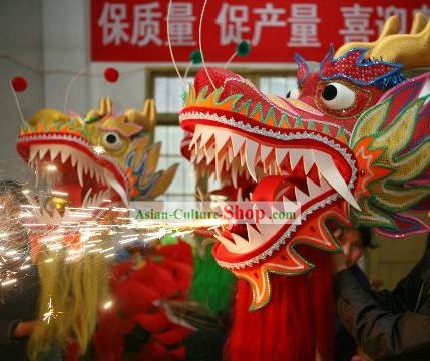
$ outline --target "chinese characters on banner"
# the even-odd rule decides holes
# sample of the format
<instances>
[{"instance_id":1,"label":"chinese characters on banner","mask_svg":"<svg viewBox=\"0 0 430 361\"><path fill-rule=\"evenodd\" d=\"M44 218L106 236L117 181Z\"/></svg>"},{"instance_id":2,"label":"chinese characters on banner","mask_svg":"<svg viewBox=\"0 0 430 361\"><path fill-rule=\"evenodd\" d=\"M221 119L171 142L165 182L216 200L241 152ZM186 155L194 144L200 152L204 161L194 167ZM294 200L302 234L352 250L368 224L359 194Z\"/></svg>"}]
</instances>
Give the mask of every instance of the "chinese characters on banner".
<instances>
[{"instance_id":1,"label":"chinese characters on banner","mask_svg":"<svg viewBox=\"0 0 430 361\"><path fill-rule=\"evenodd\" d=\"M206 61L224 63L234 52L238 43L242 40L248 40L252 45L252 51L249 56L236 60L243 62L292 62L294 53L298 52L307 59L320 61L327 52L330 44L338 47L345 42L354 41L372 41L376 39L384 23L385 19L392 15L399 15L402 32L410 31L414 12L419 11L430 18L430 6L424 1L396 0L380 0L376 3L371 0L296 1L292 2L277 0L270 1L252 0L216 0L208 1L202 23L202 48ZM93 61L128 61L151 62L171 62L167 45L167 32L166 28L168 0L91 0L91 55ZM177 61L188 61L189 53L198 47L199 22L203 4L202 0L189 1L179 0L173 2L170 11L170 41Z\"/></svg>"}]
</instances>

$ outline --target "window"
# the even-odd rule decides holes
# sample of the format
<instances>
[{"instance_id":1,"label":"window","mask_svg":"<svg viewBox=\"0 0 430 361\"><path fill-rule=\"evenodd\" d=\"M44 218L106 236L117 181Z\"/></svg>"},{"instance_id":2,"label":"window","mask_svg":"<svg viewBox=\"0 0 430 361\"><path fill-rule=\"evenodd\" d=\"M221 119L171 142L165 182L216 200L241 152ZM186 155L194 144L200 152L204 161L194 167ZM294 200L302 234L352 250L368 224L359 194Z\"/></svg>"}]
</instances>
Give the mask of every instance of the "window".
<instances>
[{"instance_id":1,"label":"window","mask_svg":"<svg viewBox=\"0 0 430 361\"><path fill-rule=\"evenodd\" d=\"M162 145L158 169L165 169L175 163L179 163L179 167L171 185L161 200L170 201L193 201L196 194L196 181L192 165L180 154L180 144L184 134L178 124L178 114L182 105L182 95L186 87L171 68L167 69L148 69L147 74L146 94L148 98L155 98L157 110L157 124L154 141L161 141ZM295 70L280 71L282 70L261 71L245 69L235 69L234 71L249 79L264 92L285 97L289 90L297 87ZM210 178L207 183L199 181L199 188L212 190L219 187L218 183ZM186 78L186 84L192 81L194 73L190 73L190 77ZM180 73L185 73L183 68Z\"/></svg>"},{"instance_id":2,"label":"window","mask_svg":"<svg viewBox=\"0 0 430 361\"><path fill-rule=\"evenodd\" d=\"M297 80L295 75L291 75L289 76L283 76L285 77L277 76L264 76L260 77L260 84L259 89L263 92L285 97L288 92L293 89L297 88Z\"/></svg>"},{"instance_id":3,"label":"window","mask_svg":"<svg viewBox=\"0 0 430 361\"><path fill-rule=\"evenodd\" d=\"M176 174L170 186L162 197L159 197L160 200L169 201L193 201L195 196L195 188L194 171L192 165L180 154L180 144L183 137L183 131L178 125L158 125L155 129L154 142L162 142L160 156L158 165L158 169L166 169L174 163L179 163Z\"/></svg>"},{"instance_id":4,"label":"window","mask_svg":"<svg viewBox=\"0 0 430 361\"><path fill-rule=\"evenodd\" d=\"M147 79L146 90L147 97L151 98L155 98L157 109L157 116L158 124L165 124L177 126L178 113L182 105L182 94L187 88L187 84L192 81L196 71L188 73L190 76L185 79L185 84L182 84L175 71L170 68L166 69L148 69L146 79ZM284 96L288 93L288 91L297 87L296 72L294 69L284 71L278 70L265 71L261 70L239 69L232 70L252 81L260 89L264 92L275 95ZM179 72L184 73L184 68Z\"/></svg>"},{"instance_id":5,"label":"window","mask_svg":"<svg viewBox=\"0 0 430 361\"><path fill-rule=\"evenodd\" d=\"M153 91L149 91L150 97L155 97L158 119L158 123L173 125L177 125L177 116L182 104L182 95L186 89L188 82L192 82L193 78L189 77L184 80L184 85L174 72L174 74L169 73L167 74L162 74L153 78L150 87Z\"/></svg>"}]
</instances>

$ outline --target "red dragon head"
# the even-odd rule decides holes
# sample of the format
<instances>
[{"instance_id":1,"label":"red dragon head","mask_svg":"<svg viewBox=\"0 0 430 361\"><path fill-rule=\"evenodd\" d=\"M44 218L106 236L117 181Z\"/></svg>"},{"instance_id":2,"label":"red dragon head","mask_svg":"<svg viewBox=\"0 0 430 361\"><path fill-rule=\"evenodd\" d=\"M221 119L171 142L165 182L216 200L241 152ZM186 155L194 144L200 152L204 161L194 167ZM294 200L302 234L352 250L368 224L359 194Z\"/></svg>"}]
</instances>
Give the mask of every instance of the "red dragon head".
<instances>
[{"instance_id":1,"label":"red dragon head","mask_svg":"<svg viewBox=\"0 0 430 361\"><path fill-rule=\"evenodd\" d=\"M329 219L344 226L365 225L400 233L417 224L402 213L430 197L430 185L425 177L430 164L429 105L419 94L428 78L424 75L406 81L405 71L411 68L410 63L392 57L389 61L377 56L380 47L376 44L369 56L363 47L349 49L345 54L334 57L332 50L314 72L298 56L300 94L297 100L264 94L246 79L225 69L206 68L198 72L185 97L185 104L179 115L181 127L192 135L186 138L187 154L199 174L215 174L233 199L241 198L251 201L301 202L301 216L291 224L257 224L219 230L215 236L220 242L214 247L213 254L219 264L249 282L253 289L252 310L262 307L270 300L271 290L270 274L296 275L306 273L314 266L301 255L297 245L306 245L326 251L337 251L339 247L327 225ZM407 41L409 48L416 48L423 42L429 43L430 24L416 35L385 35L385 41ZM430 60L427 54L427 66Z\"/></svg>"}]
</instances>

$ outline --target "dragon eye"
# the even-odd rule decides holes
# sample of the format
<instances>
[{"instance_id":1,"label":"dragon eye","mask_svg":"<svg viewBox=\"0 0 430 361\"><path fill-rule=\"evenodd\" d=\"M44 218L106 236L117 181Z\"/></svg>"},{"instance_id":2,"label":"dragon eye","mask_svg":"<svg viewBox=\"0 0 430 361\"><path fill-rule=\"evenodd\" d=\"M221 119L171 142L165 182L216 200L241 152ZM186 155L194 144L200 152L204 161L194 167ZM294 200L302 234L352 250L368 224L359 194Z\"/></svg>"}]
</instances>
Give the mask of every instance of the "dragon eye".
<instances>
[{"instance_id":1,"label":"dragon eye","mask_svg":"<svg viewBox=\"0 0 430 361\"><path fill-rule=\"evenodd\" d=\"M121 138L120 137L117 133L113 132L109 132L105 134L104 133L102 141L106 148L113 150L115 150L119 148L122 144Z\"/></svg>"},{"instance_id":2,"label":"dragon eye","mask_svg":"<svg viewBox=\"0 0 430 361\"><path fill-rule=\"evenodd\" d=\"M297 99L299 96L299 90L295 88L293 89L292 89L286 94L286 98L288 98Z\"/></svg>"},{"instance_id":3,"label":"dragon eye","mask_svg":"<svg viewBox=\"0 0 430 361\"><path fill-rule=\"evenodd\" d=\"M352 106L355 102L356 98L356 94L351 89L344 85L340 83L333 82L328 84L324 89L322 93L323 102L324 102L326 106L334 110L339 110L346 109Z\"/></svg>"}]
</instances>

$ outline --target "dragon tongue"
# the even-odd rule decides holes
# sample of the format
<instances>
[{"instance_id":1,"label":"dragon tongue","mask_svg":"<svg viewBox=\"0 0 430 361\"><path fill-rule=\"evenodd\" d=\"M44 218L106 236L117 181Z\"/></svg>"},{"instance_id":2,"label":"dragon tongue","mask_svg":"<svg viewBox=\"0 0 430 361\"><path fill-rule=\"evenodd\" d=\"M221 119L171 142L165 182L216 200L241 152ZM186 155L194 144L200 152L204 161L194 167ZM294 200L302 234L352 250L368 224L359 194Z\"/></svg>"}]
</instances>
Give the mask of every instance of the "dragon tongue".
<instances>
[{"instance_id":1,"label":"dragon tongue","mask_svg":"<svg viewBox=\"0 0 430 361\"><path fill-rule=\"evenodd\" d=\"M256 187L253 192L252 201L255 202L271 202L276 201L276 196L280 187L285 184L288 177L276 176L266 176L259 181Z\"/></svg>"}]
</instances>

